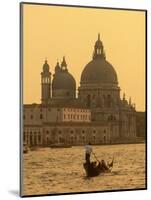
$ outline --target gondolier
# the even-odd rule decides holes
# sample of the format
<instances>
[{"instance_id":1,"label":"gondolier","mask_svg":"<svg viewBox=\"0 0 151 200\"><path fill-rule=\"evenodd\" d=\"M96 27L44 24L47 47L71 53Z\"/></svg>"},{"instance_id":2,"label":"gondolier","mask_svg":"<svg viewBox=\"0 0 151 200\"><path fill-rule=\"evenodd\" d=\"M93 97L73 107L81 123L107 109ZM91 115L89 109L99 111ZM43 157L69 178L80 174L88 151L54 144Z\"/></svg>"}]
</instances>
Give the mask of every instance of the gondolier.
<instances>
[{"instance_id":1,"label":"gondolier","mask_svg":"<svg viewBox=\"0 0 151 200\"><path fill-rule=\"evenodd\" d=\"M91 143L89 142L85 147L85 155L86 163L90 163L90 158L92 151Z\"/></svg>"}]
</instances>

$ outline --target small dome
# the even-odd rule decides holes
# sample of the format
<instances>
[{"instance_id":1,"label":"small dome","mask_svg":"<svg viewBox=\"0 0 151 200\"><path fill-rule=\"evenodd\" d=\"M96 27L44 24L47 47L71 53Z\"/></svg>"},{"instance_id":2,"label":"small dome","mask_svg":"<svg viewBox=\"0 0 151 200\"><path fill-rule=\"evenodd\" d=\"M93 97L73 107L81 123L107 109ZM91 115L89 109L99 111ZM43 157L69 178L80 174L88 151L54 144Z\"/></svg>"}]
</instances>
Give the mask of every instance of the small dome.
<instances>
[{"instance_id":1,"label":"small dome","mask_svg":"<svg viewBox=\"0 0 151 200\"><path fill-rule=\"evenodd\" d=\"M71 74L67 71L60 71L56 73L55 72L54 77L52 81L52 88L55 89L61 89L72 90L76 90L76 84L75 80Z\"/></svg>"},{"instance_id":2,"label":"small dome","mask_svg":"<svg viewBox=\"0 0 151 200\"><path fill-rule=\"evenodd\" d=\"M65 58L66 57L63 57L63 61L62 61L60 70L59 71L55 71L54 77L52 81L52 88L53 90L57 89L70 90L74 90L75 92L76 88L76 83L74 77L68 72L67 65Z\"/></svg>"},{"instance_id":3,"label":"small dome","mask_svg":"<svg viewBox=\"0 0 151 200\"><path fill-rule=\"evenodd\" d=\"M81 83L113 83L117 84L118 83L116 71L114 69L112 65L103 58L99 59L95 59L89 62L84 69L81 75Z\"/></svg>"}]
</instances>

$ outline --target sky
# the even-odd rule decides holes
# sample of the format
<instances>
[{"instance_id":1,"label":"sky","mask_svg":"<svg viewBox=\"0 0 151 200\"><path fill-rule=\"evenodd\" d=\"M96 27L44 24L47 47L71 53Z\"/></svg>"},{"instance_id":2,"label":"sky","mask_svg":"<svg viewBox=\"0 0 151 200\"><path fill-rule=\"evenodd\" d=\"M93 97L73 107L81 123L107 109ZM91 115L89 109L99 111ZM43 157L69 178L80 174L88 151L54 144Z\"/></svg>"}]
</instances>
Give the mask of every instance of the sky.
<instances>
[{"instance_id":1,"label":"sky","mask_svg":"<svg viewBox=\"0 0 151 200\"><path fill-rule=\"evenodd\" d=\"M116 10L110 9L102 9L56 6L33 5L25 4L23 8L23 103L29 104L32 103L40 103L41 95L41 79L40 75L45 60L47 58L51 73L54 74L54 70L57 60L61 63L63 55L65 56L69 71L74 77L76 81L76 87L78 88L80 84L80 78L82 71L88 62L92 60L92 56L94 45L100 32L100 39L102 40L106 54L106 60L112 64L117 73L119 85L121 90L121 98L125 92L127 101L131 97L133 103L135 103L137 111L145 111L145 53L146 46L145 45L145 12L141 11Z\"/></svg>"}]
</instances>

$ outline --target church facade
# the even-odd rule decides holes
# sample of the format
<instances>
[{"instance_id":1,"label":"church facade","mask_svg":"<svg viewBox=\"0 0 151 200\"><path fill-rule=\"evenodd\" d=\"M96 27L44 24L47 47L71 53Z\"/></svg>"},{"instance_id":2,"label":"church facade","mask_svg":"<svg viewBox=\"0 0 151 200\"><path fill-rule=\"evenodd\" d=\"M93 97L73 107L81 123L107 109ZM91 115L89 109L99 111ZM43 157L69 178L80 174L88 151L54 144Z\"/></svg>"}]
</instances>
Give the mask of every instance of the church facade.
<instances>
[{"instance_id":1,"label":"church facade","mask_svg":"<svg viewBox=\"0 0 151 200\"><path fill-rule=\"evenodd\" d=\"M113 66L108 62L105 54L104 47L99 35L95 44L92 59L84 68L81 74L80 86L76 89L76 82L73 76L69 72L65 58L64 56L61 65L60 65L58 61L55 67L55 72L52 76L47 59L45 62L41 74L41 104L32 104L24 105L23 118L24 134L24 142L30 146L49 146L58 143L77 145L81 145L90 142L93 144L105 144L134 141L136 137L136 115L135 104L132 103L130 98L128 102L124 94L122 100L120 97L120 89L116 72ZM78 89L78 94L75 93Z\"/></svg>"}]
</instances>

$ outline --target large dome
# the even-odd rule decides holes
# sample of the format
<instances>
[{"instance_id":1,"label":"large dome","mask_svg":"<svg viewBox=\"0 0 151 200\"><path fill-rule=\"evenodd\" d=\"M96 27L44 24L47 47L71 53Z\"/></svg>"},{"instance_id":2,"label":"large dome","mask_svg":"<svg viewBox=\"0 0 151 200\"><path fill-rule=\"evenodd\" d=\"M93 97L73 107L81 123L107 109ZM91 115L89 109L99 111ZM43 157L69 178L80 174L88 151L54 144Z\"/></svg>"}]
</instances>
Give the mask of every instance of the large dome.
<instances>
[{"instance_id":1,"label":"large dome","mask_svg":"<svg viewBox=\"0 0 151 200\"><path fill-rule=\"evenodd\" d=\"M117 84L118 82L117 76L116 72L110 63L108 62L103 58L97 58L99 59L95 59L89 62L84 69L81 75L81 83L112 83Z\"/></svg>"},{"instance_id":2,"label":"large dome","mask_svg":"<svg viewBox=\"0 0 151 200\"><path fill-rule=\"evenodd\" d=\"M56 73L55 73L54 77L52 81L52 88L55 89L59 89L72 90L76 90L76 84L75 80L71 74L67 71L61 71Z\"/></svg>"}]
</instances>

